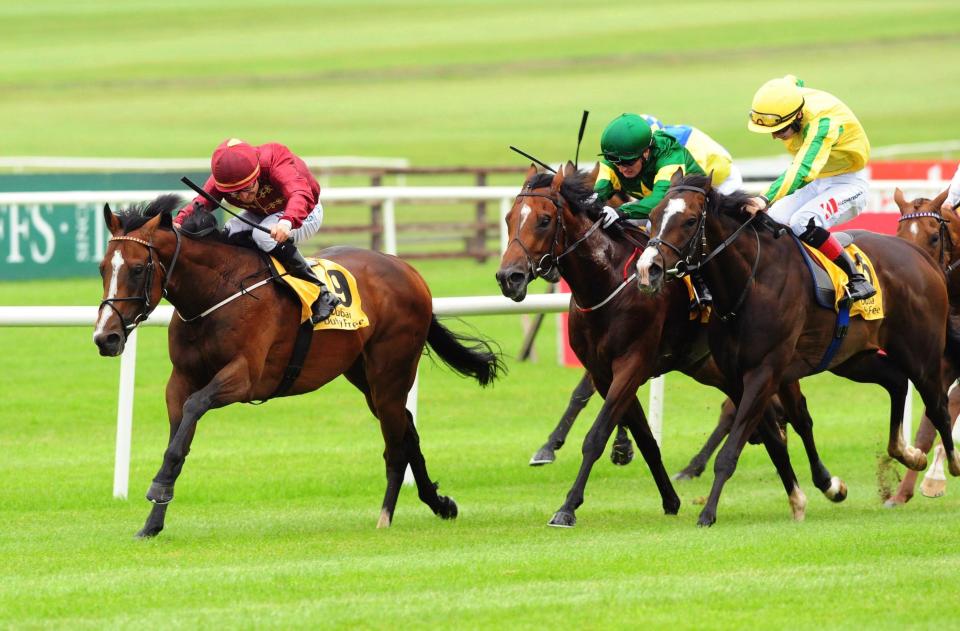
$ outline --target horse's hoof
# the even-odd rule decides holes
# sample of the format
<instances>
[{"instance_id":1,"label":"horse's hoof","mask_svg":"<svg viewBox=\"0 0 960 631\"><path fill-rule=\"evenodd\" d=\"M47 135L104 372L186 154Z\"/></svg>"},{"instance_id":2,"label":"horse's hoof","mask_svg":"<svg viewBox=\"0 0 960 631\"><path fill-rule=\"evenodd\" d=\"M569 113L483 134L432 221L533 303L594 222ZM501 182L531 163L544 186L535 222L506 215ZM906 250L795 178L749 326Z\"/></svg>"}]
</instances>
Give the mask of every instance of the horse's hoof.
<instances>
[{"instance_id":1,"label":"horse's hoof","mask_svg":"<svg viewBox=\"0 0 960 631\"><path fill-rule=\"evenodd\" d=\"M455 519L458 515L458 508L456 503L452 498L445 496L440 496L440 506L437 512L437 515L446 520Z\"/></svg>"},{"instance_id":2,"label":"horse's hoof","mask_svg":"<svg viewBox=\"0 0 960 631\"><path fill-rule=\"evenodd\" d=\"M577 522L574 513L561 510L556 513L548 523L548 526L564 528L573 528Z\"/></svg>"},{"instance_id":3,"label":"horse's hoof","mask_svg":"<svg viewBox=\"0 0 960 631\"><path fill-rule=\"evenodd\" d=\"M140 539L147 539L155 537L162 531L162 528L150 527L146 526L136 533L135 538Z\"/></svg>"},{"instance_id":4,"label":"horse's hoof","mask_svg":"<svg viewBox=\"0 0 960 631\"><path fill-rule=\"evenodd\" d=\"M701 528L705 528L710 527L716 522L716 516L711 513L707 513L706 511L702 511L698 519L697 526Z\"/></svg>"},{"instance_id":5,"label":"horse's hoof","mask_svg":"<svg viewBox=\"0 0 960 631\"><path fill-rule=\"evenodd\" d=\"M146 495L146 499L152 503L160 505L167 504L174 499L174 489L173 485L164 485L153 481Z\"/></svg>"},{"instance_id":6,"label":"horse's hoof","mask_svg":"<svg viewBox=\"0 0 960 631\"><path fill-rule=\"evenodd\" d=\"M556 457L554 449L553 449L546 445L544 445L533 455L529 462L529 466L540 466L554 462Z\"/></svg>"},{"instance_id":7,"label":"horse's hoof","mask_svg":"<svg viewBox=\"0 0 960 631\"><path fill-rule=\"evenodd\" d=\"M897 508L907 503L910 499L910 497L906 497L892 496L885 501L883 505L886 508Z\"/></svg>"},{"instance_id":8,"label":"horse's hoof","mask_svg":"<svg viewBox=\"0 0 960 631\"><path fill-rule=\"evenodd\" d=\"M930 498L936 498L941 497L945 494L946 480L941 480L928 478L924 478L921 484L921 492L923 496Z\"/></svg>"},{"instance_id":9,"label":"horse's hoof","mask_svg":"<svg viewBox=\"0 0 960 631\"><path fill-rule=\"evenodd\" d=\"M835 476L831 478L831 483L827 490L823 494L833 502L838 503L844 501L847 496L847 487L844 481Z\"/></svg>"},{"instance_id":10,"label":"horse's hoof","mask_svg":"<svg viewBox=\"0 0 960 631\"><path fill-rule=\"evenodd\" d=\"M691 480L697 477L699 477L702 471L698 472L698 471L688 469L684 469L677 473L672 476L672 481L684 481Z\"/></svg>"},{"instance_id":11,"label":"horse's hoof","mask_svg":"<svg viewBox=\"0 0 960 631\"><path fill-rule=\"evenodd\" d=\"M378 519L376 527L377 529L390 528L392 521L392 517L390 513L387 509L382 509L381 513Z\"/></svg>"},{"instance_id":12,"label":"horse's hoof","mask_svg":"<svg viewBox=\"0 0 960 631\"><path fill-rule=\"evenodd\" d=\"M620 443L614 443L610 453L610 458L613 464L620 466L628 465L634 459L634 451L632 443L628 440L626 442Z\"/></svg>"}]
</instances>

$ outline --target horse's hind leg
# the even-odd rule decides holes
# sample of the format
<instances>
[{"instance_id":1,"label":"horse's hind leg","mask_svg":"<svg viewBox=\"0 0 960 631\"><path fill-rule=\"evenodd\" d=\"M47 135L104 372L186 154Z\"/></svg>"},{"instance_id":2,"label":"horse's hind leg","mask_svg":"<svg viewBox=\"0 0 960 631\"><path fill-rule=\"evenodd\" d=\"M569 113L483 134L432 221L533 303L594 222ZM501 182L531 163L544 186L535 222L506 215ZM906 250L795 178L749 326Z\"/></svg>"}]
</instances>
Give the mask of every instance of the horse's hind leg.
<instances>
[{"instance_id":1,"label":"horse's hind leg","mask_svg":"<svg viewBox=\"0 0 960 631\"><path fill-rule=\"evenodd\" d=\"M557 425L548 438L545 444L534 454L529 463L532 466L538 466L555 462L555 451L562 447L578 415L586 405L596 390L588 372L585 371L583 376L571 395L567 409Z\"/></svg>"},{"instance_id":2,"label":"horse's hind leg","mask_svg":"<svg viewBox=\"0 0 960 631\"><path fill-rule=\"evenodd\" d=\"M717 425L701 449L690 461L686 467L672 477L676 481L688 480L698 477L702 474L710 457L730 430L736 411L736 407L728 397L721 405L721 410Z\"/></svg>"},{"instance_id":3,"label":"horse's hind leg","mask_svg":"<svg viewBox=\"0 0 960 631\"><path fill-rule=\"evenodd\" d=\"M840 502L847 498L847 485L838 477L832 476L822 461L817 450L813 434L813 422L808 410L805 398L800 389L799 382L793 382L780 387L780 400L783 405L788 419L801 439L811 468L811 472L814 485L831 501Z\"/></svg>"}]
</instances>

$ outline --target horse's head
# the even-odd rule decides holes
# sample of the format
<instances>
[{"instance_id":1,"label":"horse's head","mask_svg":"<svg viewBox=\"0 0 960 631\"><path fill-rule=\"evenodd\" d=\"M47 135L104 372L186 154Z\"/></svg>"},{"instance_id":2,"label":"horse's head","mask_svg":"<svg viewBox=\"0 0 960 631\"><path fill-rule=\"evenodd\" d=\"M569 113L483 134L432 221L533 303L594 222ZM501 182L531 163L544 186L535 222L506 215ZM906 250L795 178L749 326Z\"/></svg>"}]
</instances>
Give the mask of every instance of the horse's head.
<instances>
[{"instance_id":1,"label":"horse's head","mask_svg":"<svg viewBox=\"0 0 960 631\"><path fill-rule=\"evenodd\" d=\"M637 262L638 285L643 292L655 293L662 288L665 277L685 275L687 266L696 252L706 224L707 201L712 189L710 177L698 175L684 176L679 168L671 178L671 186L665 197L650 213L652 238Z\"/></svg>"},{"instance_id":2,"label":"horse's head","mask_svg":"<svg viewBox=\"0 0 960 631\"><path fill-rule=\"evenodd\" d=\"M146 319L160 301L176 257L175 253L168 270L161 261L158 246L163 234L169 235L168 244L179 238L172 230L171 212L181 204L180 197L165 194L145 207L135 206L115 216L108 205L104 206L104 220L111 235L100 268L104 289L93 338L103 356L115 356L122 353L128 334L142 321Z\"/></svg>"},{"instance_id":3,"label":"horse's head","mask_svg":"<svg viewBox=\"0 0 960 631\"><path fill-rule=\"evenodd\" d=\"M896 235L918 246L926 252L942 266L947 266L959 253L953 251L960 243L960 221L954 211L941 211L949 190L942 191L935 199L917 198L911 201L906 200L901 190L898 187L895 191L894 199L901 212Z\"/></svg>"},{"instance_id":4,"label":"horse's head","mask_svg":"<svg viewBox=\"0 0 960 631\"><path fill-rule=\"evenodd\" d=\"M572 162L568 162L554 175L538 172L535 166L531 165L524 184L505 220L510 241L503 255L496 278L504 295L518 302L525 298L528 284L538 276L550 282L557 282L561 276L558 261L567 239L566 231L573 215L591 205L595 199L591 191L599 169L588 172L577 172Z\"/></svg>"}]
</instances>

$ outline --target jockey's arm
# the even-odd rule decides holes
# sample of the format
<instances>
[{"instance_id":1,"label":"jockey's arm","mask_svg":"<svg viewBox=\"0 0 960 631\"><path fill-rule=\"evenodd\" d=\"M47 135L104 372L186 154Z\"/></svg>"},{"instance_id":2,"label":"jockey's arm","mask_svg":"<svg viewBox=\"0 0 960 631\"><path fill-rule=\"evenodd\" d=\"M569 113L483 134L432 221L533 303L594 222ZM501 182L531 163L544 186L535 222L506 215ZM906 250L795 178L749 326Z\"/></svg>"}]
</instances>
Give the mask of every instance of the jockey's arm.
<instances>
[{"instance_id":1,"label":"jockey's arm","mask_svg":"<svg viewBox=\"0 0 960 631\"><path fill-rule=\"evenodd\" d=\"M198 194L194 199L181 208L174 219L174 223L179 226L190 216L196 211L199 210L207 212L211 211L206 199ZM215 185L215 181L212 175L207 180L203 187L206 192L216 199L220 200L223 198L223 194L219 192Z\"/></svg>"},{"instance_id":2,"label":"jockey's arm","mask_svg":"<svg viewBox=\"0 0 960 631\"><path fill-rule=\"evenodd\" d=\"M791 164L768 189L764 196L771 203L791 194L808 183L816 179L825 165L833 147L839 139L841 127L837 122L828 117L821 117L810 122L810 130L797 151Z\"/></svg>"}]
</instances>

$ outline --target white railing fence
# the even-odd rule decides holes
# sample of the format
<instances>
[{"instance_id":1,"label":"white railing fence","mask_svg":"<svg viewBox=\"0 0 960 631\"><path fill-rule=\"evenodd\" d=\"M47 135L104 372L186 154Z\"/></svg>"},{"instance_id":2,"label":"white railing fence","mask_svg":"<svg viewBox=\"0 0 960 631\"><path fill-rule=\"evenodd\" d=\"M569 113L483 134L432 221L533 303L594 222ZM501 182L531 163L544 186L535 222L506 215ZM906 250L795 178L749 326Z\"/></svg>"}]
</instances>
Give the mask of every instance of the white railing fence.
<instances>
[{"instance_id":1,"label":"white railing fence","mask_svg":"<svg viewBox=\"0 0 960 631\"><path fill-rule=\"evenodd\" d=\"M134 405L134 380L136 365L137 329L130 334L121 358L119 386L113 495L117 498L127 499L129 486L129 471ZM456 316L562 312L568 309L571 294L532 294L519 304L501 296L435 298L433 302L434 314L440 316ZM91 306L52 307L18 306L14 307L0 307L0 326L83 326L92 328L98 313L98 308ZM662 377L651 384L648 416L652 430L659 443L662 434L663 394ZM160 305L142 326L168 326L174 310L171 305ZM416 420L418 410L418 377L408 395L407 406Z\"/></svg>"}]
</instances>

